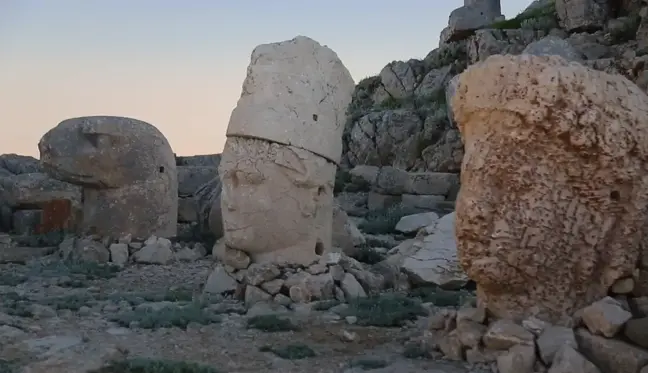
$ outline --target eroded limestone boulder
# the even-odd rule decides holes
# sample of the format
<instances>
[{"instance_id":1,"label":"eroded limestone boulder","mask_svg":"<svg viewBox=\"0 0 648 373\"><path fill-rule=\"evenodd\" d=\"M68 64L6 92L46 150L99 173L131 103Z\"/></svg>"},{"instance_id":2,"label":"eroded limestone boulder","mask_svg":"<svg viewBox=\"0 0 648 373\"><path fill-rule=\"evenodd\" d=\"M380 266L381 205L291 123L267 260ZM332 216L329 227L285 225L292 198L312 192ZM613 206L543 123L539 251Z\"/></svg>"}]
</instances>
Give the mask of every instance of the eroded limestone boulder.
<instances>
[{"instance_id":1,"label":"eroded limestone boulder","mask_svg":"<svg viewBox=\"0 0 648 373\"><path fill-rule=\"evenodd\" d=\"M631 276L638 258L648 200L648 173L644 166L648 153L648 97L635 85L623 77L593 70L577 63L571 63L558 56L496 55L470 68L461 75L452 106L466 149L461 172L462 185L457 202L456 231L460 261L467 274L477 283L480 300L497 316L517 318L532 315L555 321L605 296L617 279Z\"/></svg>"},{"instance_id":2,"label":"eroded limestone boulder","mask_svg":"<svg viewBox=\"0 0 648 373\"><path fill-rule=\"evenodd\" d=\"M83 216L78 225L79 233L118 237L130 234L134 238L145 239L153 235L164 237L175 236L177 228L178 184L175 157L167 140L161 132L152 125L135 119L109 116L92 116L65 120L49 131L40 139L39 146L41 163L46 172L56 179L83 186Z\"/></svg>"},{"instance_id":3,"label":"eroded limestone boulder","mask_svg":"<svg viewBox=\"0 0 648 373\"><path fill-rule=\"evenodd\" d=\"M231 116L227 132L227 139L219 168L222 190L220 195L225 246L250 254L253 262L264 262L310 264L321 254L331 249L333 188L336 166L340 160L342 148L342 133L346 119L346 110L351 100L354 84L349 72L332 50L307 37L299 36L291 40L257 46L253 52L241 96Z\"/></svg>"}]
</instances>

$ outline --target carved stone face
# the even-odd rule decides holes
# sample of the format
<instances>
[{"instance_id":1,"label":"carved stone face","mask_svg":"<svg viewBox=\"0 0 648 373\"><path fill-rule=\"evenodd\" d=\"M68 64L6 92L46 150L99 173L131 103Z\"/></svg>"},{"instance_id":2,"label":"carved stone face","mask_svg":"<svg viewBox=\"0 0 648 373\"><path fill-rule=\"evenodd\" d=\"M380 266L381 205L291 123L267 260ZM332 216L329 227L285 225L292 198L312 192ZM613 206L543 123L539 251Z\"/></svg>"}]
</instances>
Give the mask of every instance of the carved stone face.
<instances>
[{"instance_id":1,"label":"carved stone face","mask_svg":"<svg viewBox=\"0 0 648 373\"><path fill-rule=\"evenodd\" d=\"M226 143L219 169L223 187L221 201L225 242L229 247L246 252L254 258L263 256L272 262L272 253L288 250L295 255L311 258L330 248L331 240L332 189L336 166L323 158L302 149L261 140L236 137L229 137Z\"/></svg>"},{"instance_id":2,"label":"carved stone face","mask_svg":"<svg viewBox=\"0 0 648 373\"><path fill-rule=\"evenodd\" d=\"M462 185L456 206L458 247L463 268L478 284L482 300L488 302L489 309L503 317L523 317L535 312L534 307L544 312L541 316L553 318L572 313L605 295L616 280L630 276L636 262L645 215L641 207L648 201L645 191L648 187L637 159L626 158L627 166L605 166L604 155L585 158L556 138L546 137L539 131L528 131L516 116L490 111L487 118L475 118L475 122L491 124L483 126L484 132L465 132L466 151L462 169Z\"/></svg>"},{"instance_id":3,"label":"carved stone face","mask_svg":"<svg viewBox=\"0 0 648 373\"><path fill-rule=\"evenodd\" d=\"M135 119L116 117L84 117L65 120L44 135L38 145L42 164L46 170L57 178L71 183L100 188L115 188L156 177L161 174L173 172L170 168L175 168L175 159L170 146L164 136L152 125Z\"/></svg>"}]
</instances>

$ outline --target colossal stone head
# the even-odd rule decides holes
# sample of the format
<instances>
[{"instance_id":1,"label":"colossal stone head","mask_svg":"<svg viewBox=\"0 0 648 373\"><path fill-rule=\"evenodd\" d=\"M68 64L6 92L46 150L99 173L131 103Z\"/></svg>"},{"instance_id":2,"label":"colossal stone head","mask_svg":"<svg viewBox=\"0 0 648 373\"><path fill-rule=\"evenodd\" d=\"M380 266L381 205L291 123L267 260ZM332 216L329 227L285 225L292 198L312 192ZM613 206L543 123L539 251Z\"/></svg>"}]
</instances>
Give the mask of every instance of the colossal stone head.
<instances>
[{"instance_id":1,"label":"colossal stone head","mask_svg":"<svg viewBox=\"0 0 648 373\"><path fill-rule=\"evenodd\" d=\"M456 231L459 257L466 272L478 285L479 299L498 317L521 318L533 314L553 321L557 321L607 294L614 281L632 276L639 255L648 202L648 170L645 165L648 157L648 97L635 85L623 77L593 70L574 62L570 63L557 56L506 56L496 55L467 69L460 77L457 92L453 99L454 116L462 135L466 150L461 172L461 190L458 197Z\"/></svg>"},{"instance_id":2,"label":"colossal stone head","mask_svg":"<svg viewBox=\"0 0 648 373\"><path fill-rule=\"evenodd\" d=\"M223 187L221 197L225 245L248 253L254 262L283 262L308 264L331 247L333 184L336 166L325 159L305 150L262 140L230 137L226 143L219 169Z\"/></svg>"},{"instance_id":3,"label":"colossal stone head","mask_svg":"<svg viewBox=\"0 0 648 373\"><path fill-rule=\"evenodd\" d=\"M221 203L225 245L246 252L257 262L310 264L318 255L331 249L332 191L336 166L340 160L342 148L342 133L346 119L346 110L351 100L354 84L349 72L332 50L307 37L299 36L291 40L258 46L254 49L240 99L232 113L227 131L228 136L219 169L222 186Z\"/></svg>"},{"instance_id":4,"label":"colossal stone head","mask_svg":"<svg viewBox=\"0 0 648 373\"><path fill-rule=\"evenodd\" d=\"M79 229L84 233L115 236L130 234L139 238L145 238L153 234L164 236L174 236L177 229L177 174L174 154L167 140L159 130L150 124L135 119L109 116L92 116L65 120L44 135L38 144L42 167L54 178L84 187L83 218Z\"/></svg>"}]
</instances>

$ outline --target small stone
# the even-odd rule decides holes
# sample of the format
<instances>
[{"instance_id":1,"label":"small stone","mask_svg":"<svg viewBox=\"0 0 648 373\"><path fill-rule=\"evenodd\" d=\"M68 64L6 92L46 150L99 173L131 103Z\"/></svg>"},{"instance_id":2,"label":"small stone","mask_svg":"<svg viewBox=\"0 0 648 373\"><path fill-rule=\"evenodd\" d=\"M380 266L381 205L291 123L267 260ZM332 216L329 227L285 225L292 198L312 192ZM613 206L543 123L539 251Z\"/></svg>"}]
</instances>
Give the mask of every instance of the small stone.
<instances>
[{"instance_id":1,"label":"small stone","mask_svg":"<svg viewBox=\"0 0 648 373\"><path fill-rule=\"evenodd\" d=\"M214 244L212 251L212 256L217 259L221 261L223 264L228 265L237 269L246 269L250 265L251 259L245 252L227 247L225 244L224 240L221 239Z\"/></svg>"},{"instance_id":2,"label":"small stone","mask_svg":"<svg viewBox=\"0 0 648 373\"><path fill-rule=\"evenodd\" d=\"M601 373L599 369L591 362L584 357L573 347L569 345L562 345L555 355L552 363L547 373Z\"/></svg>"},{"instance_id":3,"label":"small stone","mask_svg":"<svg viewBox=\"0 0 648 373\"><path fill-rule=\"evenodd\" d=\"M344 279L345 273L344 268L340 265L334 265L330 267L329 266L329 271L334 281L340 282Z\"/></svg>"},{"instance_id":4,"label":"small stone","mask_svg":"<svg viewBox=\"0 0 648 373\"><path fill-rule=\"evenodd\" d=\"M163 265L169 263L173 257L173 252L171 248L171 241L165 238L157 238L153 243L145 244L145 246L134 254L134 259L137 263L150 264L156 264ZM150 242L153 237L145 242Z\"/></svg>"},{"instance_id":5,"label":"small stone","mask_svg":"<svg viewBox=\"0 0 648 373\"><path fill-rule=\"evenodd\" d=\"M292 300L287 296L283 294L276 294L273 299L274 302L281 305L287 306L291 304L292 302Z\"/></svg>"},{"instance_id":6,"label":"small stone","mask_svg":"<svg viewBox=\"0 0 648 373\"><path fill-rule=\"evenodd\" d=\"M428 320L428 330L442 330L445 328L447 316L440 312L437 312L429 317Z\"/></svg>"},{"instance_id":7,"label":"small stone","mask_svg":"<svg viewBox=\"0 0 648 373\"><path fill-rule=\"evenodd\" d=\"M245 290L244 301L247 307L250 307L258 302L262 302L270 300L272 296L261 289L255 286L247 285Z\"/></svg>"},{"instance_id":8,"label":"small stone","mask_svg":"<svg viewBox=\"0 0 648 373\"><path fill-rule=\"evenodd\" d=\"M127 234L122 236L118 239L118 243L127 245L131 243L132 239L132 234Z\"/></svg>"},{"instance_id":9,"label":"small stone","mask_svg":"<svg viewBox=\"0 0 648 373\"><path fill-rule=\"evenodd\" d=\"M247 269L245 277L246 283L255 286L257 286L265 282L273 280L277 278L282 273L276 265L271 263L266 263L262 264L252 263Z\"/></svg>"},{"instance_id":10,"label":"small stone","mask_svg":"<svg viewBox=\"0 0 648 373\"><path fill-rule=\"evenodd\" d=\"M270 294L274 295L280 292L284 284L284 280L280 279L273 279L275 280L268 281L261 284L261 288Z\"/></svg>"},{"instance_id":11,"label":"small stone","mask_svg":"<svg viewBox=\"0 0 648 373\"><path fill-rule=\"evenodd\" d=\"M320 274L326 272L327 268L326 264L319 262L321 263L316 263L308 267L306 271L311 274L315 275Z\"/></svg>"},{"instance_id":12,"label":"small stone","mask_svg":"<svg viewBox=\"0 0 648 373\"><path fill-rule=\"evenodd\" d=\"M206 255L206 253L198 249L194 248L187 247L183 247L177 251L174 255L176 260L186 262L193 262L200 259Z\"/></svg>"},{"instance_id":13,"label":"small stone","mask_svg":"<svg viewBox=\"0 0 648 373\"><path fill-rule=\"evenodd\" d=\"M536 343L538 347L539 354L542 360L546 364L550 364L554 359L555 354L560 350L563 345L566 345L577 350L578 347L573 330L570 328L558 326L547 326L537 339Z\"/></svg>"},{"instance_id":14,"label":"small stone","mask_svg":"<svg viewBox=\"0 0 648 373\"><path fill-rule=\"evenodd\" d=\"M634 279L631 277L626 277L628 278L623 278L618 280L612 285L610 289L612 293L617 294L628 294L632 292L634 288L634 283L635 285Z\"/></svg>"},{"instance_id":15,"label":"small stone","mask_svg":"<svg viewBox=\"0 0 648 373\"><path fill-rule=\"evenodd\" d=\"M466 361L471 364L482 363L488 363L495 362L498 356L504 353L500 351L484 350L480 348L471 348L466 350L465 355L466 353Z\"/></svg>"},{"instance_id":16,"label":"small stone","mask_svg":"<svg viewBox=\"0 0 648 373\"><path fill-rule=\"evenodd\" d=\"M353 341L357 338L357 334L355 332L351 332L346 330L342 330L340 334L341 338L341 340L348 342L352 342Z\"/></svg>"},{"instance_id":17,"label":"small stone","mask_svg":"<svg viewBox=\"0 0 648 373\"><path fill-rule=\"evenodd\" d=\"M610 297L606 297L598 301L583 309L582 318L584 323L593 334L601 334L606 337L610 338L614 337L627 321L631 319L632 315L631 313L623 309L621 303Z\"/></svg>"},{"instance_id":18,"label":"small stone","mask_svg":"<svg viewBox=\"0 0 648 373\"><path fill-rule=\"evenodd\" d=\"M472 348L478 348L481 343L482 338L486 331L487 327L484 325L468 319L464 319L460 321L457 321L457 325L456 332L459 339L464 346Z\"/></svg>"},{"instance_id":19,"label":"small stone","mask_svg":"<svg viewBox=\"0 0 648 373\"><path fill-rule=\"evenodd\" d=\"M587 331L587 329L579 328L575 333L580 353L595 365L603 372L618 373L635 373L648 364L648 351L620 340L607 338L595 335Z\"/></svg>"},{"instance_id":20,"label":"small stone","mask_svg":"<svg viewBox=\"0 0 648 373\"><path fill-rule=\"evenodd\" d=\"M328 265L333 265L337 264L341 261L342 257L342 254L337 252L329 252L331 253L327 253L320 258L320 262L325 264Z\"/></svg>"},{"instance_id":21,"label":"small stone","mask_svg":"<svg viewBox=\"0 0 648 373\"><path fill-rule=\"evenodd\" d=\"M356 316L347 316L346 315L345 320L348 324L352 325L356 324L358 320Z\"/></svg>"},{"instance_id":22,"label":"small stone","mask_svg":"<svg viewBox=\"0 0 648 373\"><path fill-rule=\"evenodd\" d=\"M463 346L455 330L447 334L443 335L439 341L439 348L446 358L456 361L463 361Z\"/></svg>"},{"instance_id":23,"label":"small stone","mask_svg":"<svg viewBox=\"0 0 648 373\"><path fill-rule=\"evenodd\" d=\"M289 295L291 300L296 303L309 303L312 297L309 291L304 286L300 284L301 285L294 285L289 288Z\"/></svg>"},{"instance_id":24,"label":"small stone","mask_svg":"<svg viewBox=\"0 0 648 373\"><path fill-rule=\"evenodd\" d=\"M396 225L394 230L404 233L410 233L417 232L419 229L424 228L436 223L439 219L438 213L430 212L426 212L402 217Z\"/></svg>"},{"instance_id":25,"label":"small stone","mask_svg":"<svg viewBox=\"0 0 648 373\"><path fill-rule=\"evenodd\" d=\"M497 367L500 373L534 373L535 357L535 350L533 345L516 345L509 349L507 353L497 357Z\"/></svg>"},{"instance_id":26,"label":"small stone","mask_svg":"<svg viewBox=\"0 0 648 373\"><path fill-rule=\"evenodd\" d=\"M522 326L537 336L541 334L543 331L549 324L544 321L537 318L533 316L530 317L522 321Z\"/></svg>"},{"instance_id":27,"label":"small stone","mask_svg":"<svg viewBox=\"0 0 648 373\"><path fill-rule=\"evenodd\" d=\"M367 295L361 284L357 280L351 273L346 273L344 278L341 284L341 287L344 292L346 299L350 300L359 298L363 298L367 297Z\"/></svg>"},{"instance_id":28,"label":"small stone","mask_svg":"<svg viewBox=\"0 0 648 373\"><path fill-rule=\"evenodd\" d=\"M648 317L642 317L644 318L633 319L629 320L625 325L624 330L625 335L629 340L642 347L648 349Z\"/></svg>"},{"instance_id":29,"label":"small stone","mask_svg":"<svg viewBox=\"0 0 648 373\"><path fill-rule=\"evenodd\" d=\"M246 316L250 317L266 315L271 315L287 313L288 309L283 305L277 303L271 302L261 301L257 302L250 306L246 314Z\"/></svg>"},{"instance_id":30,"label":"small stone","mask_svg":"<svg viewBox=\"0 0 648 373\"><path fill-rule=\"evenodd\" d=\"M473 321L477 323L483 324L486 319L486 313L485 308L481 307L465 307L458 310L456 318L458 323L463 320L469 320Z\"/></svg>"},{"instance_id":31,"label":"small stone","mask_svg":"<svg viewBox=\"0 0 648 373\"><path fill-rule=\"evenodd\" d=\"M115 243L110 245L109 249L110 253L110 259L113 264L120 266L124 266L128 262L129 254L128 244L124 243Z\"/></svg>"},{"instance_id":32,"label":"small stone","mask_svg":"<svg viewBox=\"0 0 648 373\"><path fill-rule=\"evenodd\" d=\"M534 339L534 335L519 325L509 320L502 319L496 321L489 326L488 329L483 338L483 343L487 348L495 350L506 350L518 344L525 345L533 345Z\"/></svg>"},{"instance_id":33,"label":"small stone","mask_svg":"<svg viewBox=\"0 0 648 373\"><path fill-rule=\"evenodd\" d=\"M139 242L132 242L128 244L129 248L129 252L133 253L134 252L140 250L143 246L143 244Z\"/></svg>"},{"instance_id":34,"label":"small stone","mask_svg":"<svg viewBox=\"0 0 648 373\"><path fill-rule=\"evenodd\" d=\"M231 275L227 273L222 265L218 264L212 271L209 275L205 283L203 290L203 294L222 294L226 292L231 292L235 291L238 285L235 279L231 277Z\"/></svg>"}]
</instances>

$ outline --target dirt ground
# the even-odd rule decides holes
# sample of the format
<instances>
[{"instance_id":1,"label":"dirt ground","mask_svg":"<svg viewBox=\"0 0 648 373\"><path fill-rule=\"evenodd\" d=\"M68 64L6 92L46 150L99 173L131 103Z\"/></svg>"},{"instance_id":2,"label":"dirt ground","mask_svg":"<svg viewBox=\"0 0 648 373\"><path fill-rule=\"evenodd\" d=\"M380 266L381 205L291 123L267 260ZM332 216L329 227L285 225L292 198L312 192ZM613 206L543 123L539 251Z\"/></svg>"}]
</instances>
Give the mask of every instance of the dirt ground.
<instances>
[{"instance_id":1,"label":"dirt ground","mask_svg":"<svg viewBox=\"0 0 648 373\"><path fill-rule=\"evenodd\" d=\"M166 266L130 266L118 272L108 273L102 268L77 268L62 264L53 259L46 259L24 265L0 264L0 360L0 373L17 372L79 373L108 366L110 361L143 358L191 362L209 366L220 372L236 373L261 372L293 373L302 372L321 373L370 371L375 372L410 372L455 373L484 372L483 368L431 358L407 358L404 353L408 341L420 332L426 321L424 317L399 327L359 326L352 318L339 316L334 309L320 310L308 305L277 314L270 309L258 308L247 313L244 305L232 300L224 300L204 306L200 314L209 311L213 318L202 319L195 312L172 317L185 327L157 325L163 308L195 304L201 287L213 264L209 259ZM250 328L248 324L253 316L274 317L288 321L294 330L266 331ZM149 368L140 372L167 372L162 368ZM133 317L140 310L145 319ZM179 372L202 372L196 368ZM120 316L130 314L133 321ZM102 372L116 372L105 368Z\"/></svg>"}]
</instances>

